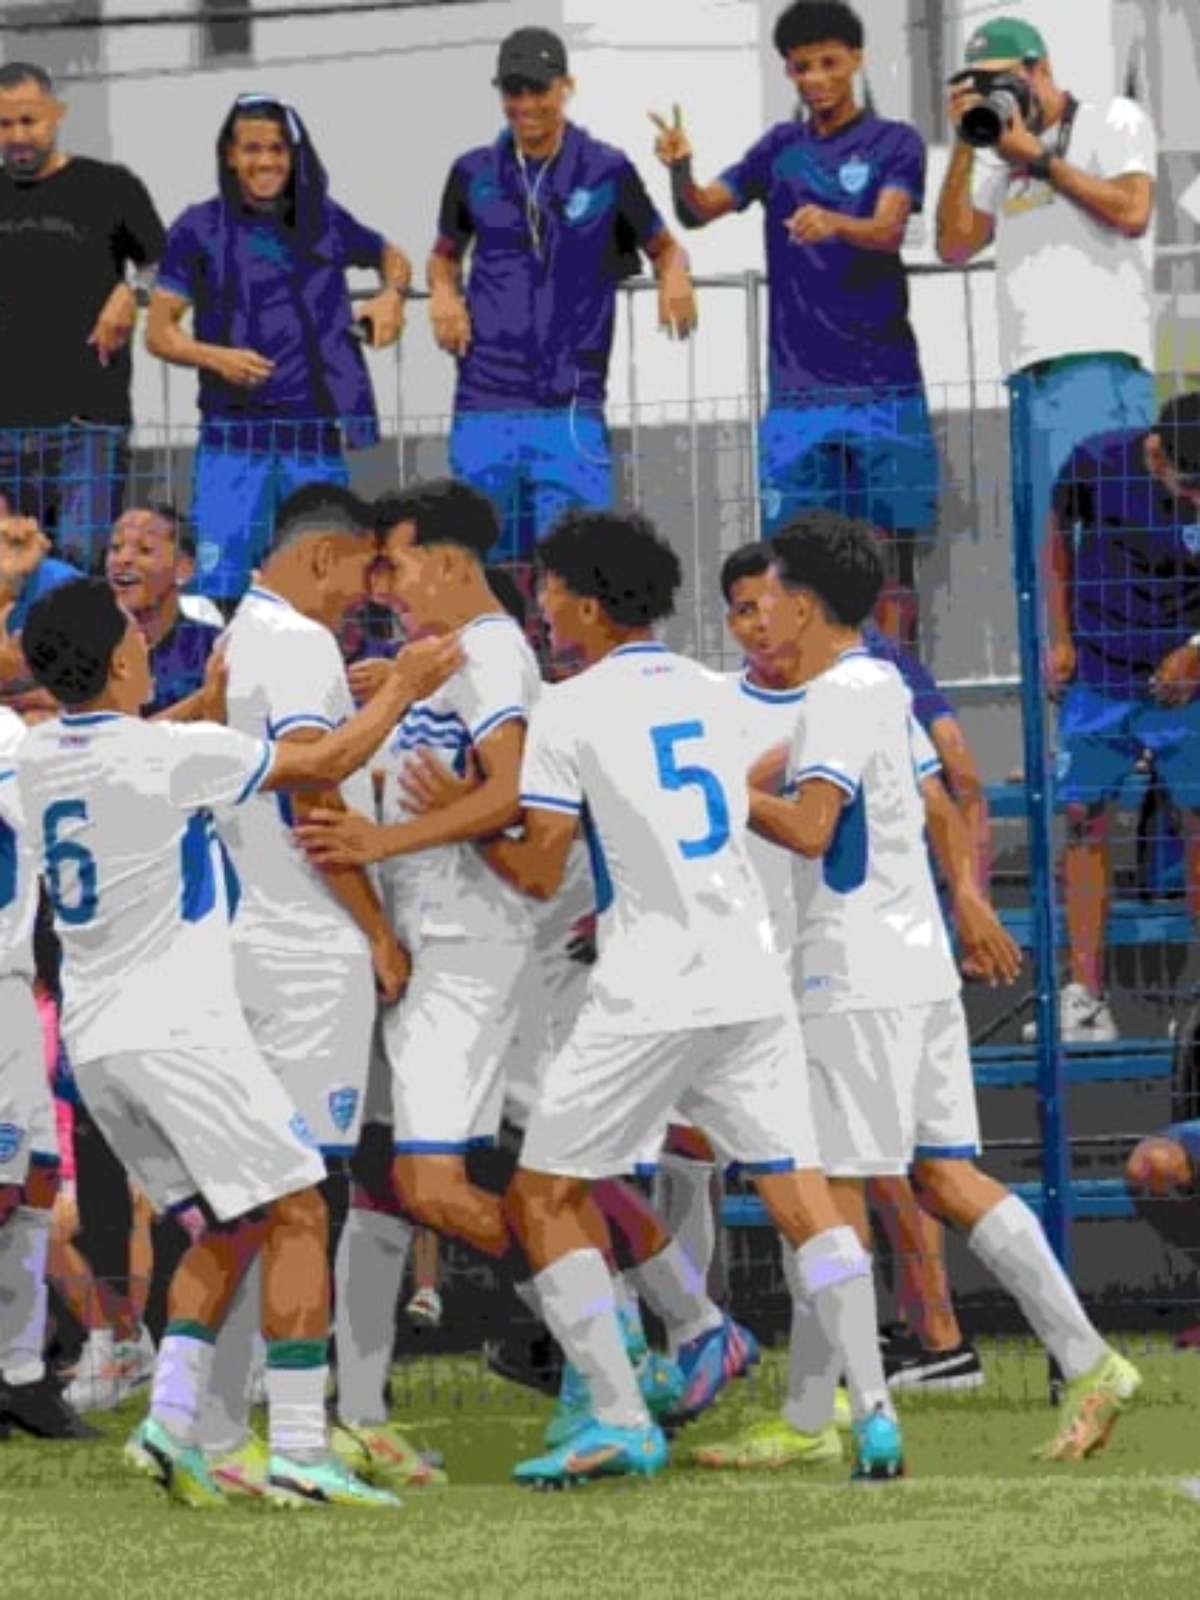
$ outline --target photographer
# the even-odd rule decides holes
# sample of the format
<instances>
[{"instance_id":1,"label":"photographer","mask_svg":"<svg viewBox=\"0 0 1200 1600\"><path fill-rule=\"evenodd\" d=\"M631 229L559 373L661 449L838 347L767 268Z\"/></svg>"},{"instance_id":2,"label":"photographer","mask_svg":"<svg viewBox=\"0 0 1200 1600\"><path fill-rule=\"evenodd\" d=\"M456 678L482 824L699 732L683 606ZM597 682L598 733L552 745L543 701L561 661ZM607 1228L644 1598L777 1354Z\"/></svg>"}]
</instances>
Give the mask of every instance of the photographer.
<instances>
[{"instance_id":1,"label":"photographer","mask_svg":"<svg viewBox=\"0 0 1200 1600\"><path fill-rule=\"evenodd\" d=\"M1026 450L1035 529L1044 529L1054 479L1076 443L1108 429L1146 427L1152 419L1153 245L1150 227L1154 198L1156 136L1144 112L1128 98L1114 98L1107 106L1080 104L1054 81L1044 42L1036 29L1018 18L995 18L977 29L966 44L966 71L952 79L947 112L958 137L940 196L937 217L937 249L943 261L962 265L994 241L1002 367L1009 386L1014 469Z\"/></svg>"}]
</instances>

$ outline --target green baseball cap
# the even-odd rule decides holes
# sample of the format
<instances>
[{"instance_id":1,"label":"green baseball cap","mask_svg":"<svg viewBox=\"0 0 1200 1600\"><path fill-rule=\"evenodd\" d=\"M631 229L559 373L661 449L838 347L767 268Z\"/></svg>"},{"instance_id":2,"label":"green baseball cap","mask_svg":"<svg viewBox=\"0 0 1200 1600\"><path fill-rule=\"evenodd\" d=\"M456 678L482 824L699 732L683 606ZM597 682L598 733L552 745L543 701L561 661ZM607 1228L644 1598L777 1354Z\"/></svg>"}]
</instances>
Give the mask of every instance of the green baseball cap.
<instances>
[{"instance_id":1,"label":"green baseball cap","mask_svg":"<svg viewBox=\"0 0 1200 1600\"><path fill-rule=\"evenodd\" d=\"M1036 28L1019 18L999 17L984 23L971 34L966 45L965 60L969 65L984 60L1007 61L1031 61L1044 59L1048 54L1044 40Z\"/></svg>"}]
</instances>

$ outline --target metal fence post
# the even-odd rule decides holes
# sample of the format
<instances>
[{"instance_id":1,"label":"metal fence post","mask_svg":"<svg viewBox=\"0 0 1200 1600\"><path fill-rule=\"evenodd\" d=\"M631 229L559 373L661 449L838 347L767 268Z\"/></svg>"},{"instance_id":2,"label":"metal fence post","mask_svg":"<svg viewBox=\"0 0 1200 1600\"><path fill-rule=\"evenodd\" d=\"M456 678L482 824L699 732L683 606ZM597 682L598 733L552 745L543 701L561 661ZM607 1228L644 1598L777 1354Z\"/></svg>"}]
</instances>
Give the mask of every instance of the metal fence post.
<instances>
[{"instance_id":1,"label":"metal fence post","mask_svg":"<svg viewBox=\"0 0 1200 1600\"><path fill-rule=\"evenodd\" d=\"M1012 458L1014 580L1017 598L1024 758L1032 909L1038 1102L1042 1139L1043 1223L1051 1245L1065 1270L1070 1271L1071 1190L1067 1131L1066 1076L1059 1035L1056 886L1053 829L1053 800L1049 768L1045 688L1041 645L1042 621L1039 557L1042 530L1035 526L1030 406L1026 393L1019 387L1010 393Z\"/></svg>"},{"instance_id":2,"label":"metal fence post","mask_svg":"<svg viewBox=\"0 0 1200 1600\"><path fill-rule=\"evenodd\" d=\"M759 273L754 269L748 269L743 275L745 306L747 402L749 414L749 442L751 529L747 538L758 537L761 528L758 431L762 406L760 357L761 325L759 298Z\"/></svg>"},{"instance_id":3,"label":"metal fence post","mask_svg":"<svg viewBox=\"0 0 1200 1600\"><path fill-rule=\"evenodd\" d=\"M631 497L634 508L640 507L640 480L638 402L634 283L628 282L621 287L625 303L628 334L627 392L629 416L631 467Z\"/></svg>"}]
</instances>

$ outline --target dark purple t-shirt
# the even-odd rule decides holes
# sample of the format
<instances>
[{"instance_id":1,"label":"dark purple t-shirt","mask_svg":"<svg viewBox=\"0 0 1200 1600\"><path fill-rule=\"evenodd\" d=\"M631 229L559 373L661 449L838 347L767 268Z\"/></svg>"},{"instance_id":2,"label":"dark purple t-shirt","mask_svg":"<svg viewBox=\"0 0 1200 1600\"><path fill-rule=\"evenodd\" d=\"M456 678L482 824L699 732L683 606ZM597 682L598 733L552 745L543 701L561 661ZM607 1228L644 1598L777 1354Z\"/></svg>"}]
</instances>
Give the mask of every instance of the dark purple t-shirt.
<instances>
[{"instance_id":1,"label":"dark purple t-shirt","mask_svg":"<svg viewBox=\"0 0 1200 1600\"><path fill-rule=\"evenodd\" d=\"M915 128L866 113L828 138L817 136L805 121L778 124L720 177L741 210L757 200L763 204L770 307L769 334L769 381L772 404L837 403L839 390L921 387L922 377L916 343L909 321L907 281L899 255L866 250L835 240L808 245L794 244L783 223L799 208L809 204L864 220L873 216L882 190L897 189L910 196L913 213L923 209L926 149Z\"/></svg>"},{"instance_id":2,"label":"dark purple t-shirt","mask_svg":"<svg viewBox=\"0 0 1200 1600\"><path fill-rule=\"evenodd\" d=\"M149 716L191 695L202 687L206 664L221 630L211 625L180 615L175 625L150 651L149 660L154 686L154 700L143 713Z\"/></svg>"},{"instance_id":3,"label":"dark purple t-shirt","mask_svg":"<svg viewBox=\"0 0 1200 1600\"><path fill-rule=\"evenodd\" d=\"M956 717L954 709L929 672L914 656L882 632L872 623L867 623L862 630L863 639L872 657L888 662L894 666L908 687L913 699L913 713L925 731L929 733L935 722L944 717Z\"/></svg>"},{"instance_id":4,"label":"dark purple t-shirt","mask_svg":"<svg viewBox=\"0 0 1200 1600\"><path fill-rule=\"evenodd\" d=\"M617 283L638 271L639 253L663 231L664 224L627 155L568 123L561 148L549 164L527 161L522 173L510 133L457 159L449 174L439 214L437 250L457 258L471 250L466 296L472 325L471 347L459 364L456 411L550 409L580 402L595 406L603 404L613 335Z\"/></svg>"},{"instance_id":5,"label":"dark purple t-shirt","mask_svg":"<svg viewBox=\"0 0 1200 1600\"><path fill-rule=\"evenodd\" d=\"M1071 619L1077 658L1077 681L1109 696L1124 699L1146 694L1149 680L1165 657L1200 630L1200 522L1194 507L1171 496L1149 472L1144 461L1145 429L1101 433L1083 441L1074 451L1056 480L1053 505L1061 526L1074 532Z\"/></svg>"}]
</instances>

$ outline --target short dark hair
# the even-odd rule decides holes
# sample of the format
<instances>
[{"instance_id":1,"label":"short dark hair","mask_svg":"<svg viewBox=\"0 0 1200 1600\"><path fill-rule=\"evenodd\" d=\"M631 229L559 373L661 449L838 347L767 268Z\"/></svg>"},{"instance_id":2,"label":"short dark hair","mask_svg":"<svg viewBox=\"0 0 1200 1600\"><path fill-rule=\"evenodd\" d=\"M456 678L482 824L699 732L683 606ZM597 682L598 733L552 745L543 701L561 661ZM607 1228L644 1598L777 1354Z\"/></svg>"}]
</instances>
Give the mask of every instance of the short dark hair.
<instances>
[{"instance_id":1,"label":"short dark hair","mask_svg":"<svg viewBox=\"0 0 1200 1600\"><path fill-rule=\"evenodd\" d=\"M270 549L275 552L296 541L311 534L331 531L352 536L376 535L371 508L358 496L341 484L319 481L303 485L292 492L282 503L276 513Z\"/></svg>"},{"instance_id":2,"label":"short dark hair","mask_svg":"<svg viewBox=\"0 0 1200 1600\"><path fill-rule=\"evenodd\" d=\"M864 28L861 20L851 7L837 0L797 0L782 12L775 25L773 36L774 45L779 55L785 58L791 50L827 41L838 41L853 50L862 50L864 43Z\"/></svg>"},{"instance_id":3,"label":"short dark hair","mask_svg":"<svg viewBox=\"0 0 1200 1600\"><path fill-rule=\"evenodd\" d=\"M26 83L32 83L46 93L52 95L54 91L53 81L50 74L41 66L30 62L18 61L7 63L0 67L0 91L14 89Z\"/></svg>"},{"instance_id":4,"label":"short dark hair","mask_svg":"<svg viewBox=\"0 0 1200 1600\"><path fill-rule=\"evenodd\" d=\"M848 627L859 628L870 616L883 586L884 568L877 535L871 525L828 508L813 507L798 514L771 541L771 558L786 586L808 589L820 602L830 620Z\"/></svg>"},{"instance_id":5,"label":"short dark hair","mask_svg":"<svg viewBox=\"0 0 1200 1600\"><path fill-rule=\"evenodd\" d=\"M1153 429L1160 437L1162 450L1174 468L1185 478L1200 477L1200 390L1194 390L1175 397L1162 407Z\"/></svg>"},{"instance_id":6,"label":"short dark hair","mask_svg":"<svg viewBox=\"0 0 1200 1600\"><path fill-rule=\"evenodd\" d=\"M194 555L195 547L195 540L187 530L187 517L172 504L168 502L151 502L144 505L132 505L126 506L114 523L135 512L152 514L166 524L172 541L177 551L183 550L190 545L189 553Z\"/></svg>"},{"instance_id":7,"label":"short dark hair","mask_svg":"<svg viewBox=\"0 0 1200 1600\"><path fill-rule=\"evenodd\" d=\"M414 544L418 546L451 545L468 551L482 563L499 539L501 531L499 517L494 503L478 489L449 477L417 483L402 491L380 497L374 504L375 525L381 536L401 522L412 522L415 530Z\"/></svg>"},{"instance_id":8,"label":"short dark hair","mask_svg":"<svg viewBox=\"0 0 1200 1600\"><path fill-rule=\"evenodd\" d=\"M524 630L527 622L528 608L526 599L512 573L505 568L496 566L487 566L483 572L488 584L496 598L516 623Z\"/></svg>"},{"instance_id":9,"label":"short dark hair","mask_svg":"<svg viewBox=\"0 0 1200 1600\"><path fill-rule=\"evenodd\" d=\"M229 117L226 139L226 149L235 142L237 123L247 120L266 121L278 127L284 134L290 148L294 143L286 108L282 103L267 100L236 104Z\"/></svg>"},{"instance_id":10,"label":"short dark hair","mask_svg":"<svg viewBox=\"0 0 1200 1600\"><path fill-rule=\"evenodd\" d=\"M125 635L129 621L106 581L96 578L77 578L54 588L33 604L22 633L22 650L35 681L66 706L85 704L99 696L106 686L113 654Z\"/></svg>"},{"instance_id":11,"label":"short dark hair","mask_svg":"<svg viewBox=\"0 0 1200 1600\"><path fill-rule=\"evenodd\" d=\"M40 521L42 508L40 495L29 479L23 478L12 484L0 482L0 499L7 505L10 516L31 517Z\"/></svg>"},{"instance_id":12,"label":"short dark hair","mask_svg":"<svg viewBox=\"0 0 1200 1600\"><path fill-rule=\"evenodd\" d=\"M754 541L739 548L726 557L720 571L720 586L727 606L732 604L734 587L741 580L765 575L771 565L771 552L769 547L760 541Z\"/></svg>"},{"instance_id":13,"label":"short dark hair","mask_svg":"<svg viewBox=\"0 0 1200 1600\"><path fill-rule=\"evenodd\" d=\"M683 572L675 551L658 533L653 523L641 513L620 514L612 511L572 510L563 515L534 553L538 568L559 577L574 596L596 599L612 621L621 627L644 627L671 615Z\"/></svg>"}]
</instances>

